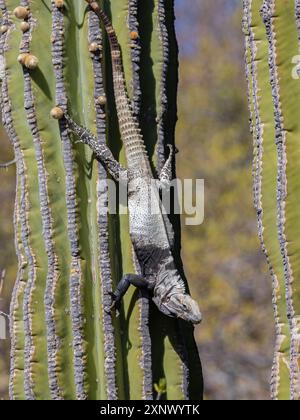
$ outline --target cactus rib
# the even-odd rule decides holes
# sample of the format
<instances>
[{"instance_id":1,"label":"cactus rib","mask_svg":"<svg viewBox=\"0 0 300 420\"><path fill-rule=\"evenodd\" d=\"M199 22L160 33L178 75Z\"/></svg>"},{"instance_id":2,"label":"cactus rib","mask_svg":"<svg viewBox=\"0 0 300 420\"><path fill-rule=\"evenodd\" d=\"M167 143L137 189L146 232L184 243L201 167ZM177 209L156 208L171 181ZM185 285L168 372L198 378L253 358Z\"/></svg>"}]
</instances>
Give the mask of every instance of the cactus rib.
<instances>
[{"instance_id":1,"label":"cactus rib","mask_svg":"<svg viewBox=\"0 0 300 420\"><path fill-rule=\"evenodd\" d=\"M33 296L37 281L37 262L33 251L30 244L32 236L28 222L28 216L30 209L30 204L28 196L28 187L24 182L27 170L23 156L20 160L22 168L23 176L20 177L21 181L20 185L21 203L20 205L21 209L21 224L22 240L28 263L28 280L24 292L23 305L24 327L25 338L24 349L24 384L25 398L28 400L34 400L35 398L34 390L33 367L36 350L33 339ZM25 45L27 41L24 37L22 41Z\"/></svg>"},{"instance_id":2,"label":"cactus rib","mask_svg":"<svg viewBox=\"0 0 300 420\"><path fill-rule=\"evenodd\" d=\"M99 270L101 278L102 324L104 339L104 368L105 374L107 399L115 401L118 397L116 363L116 347L112 315L110 310L111 302L112 285L111 264L109 252L108 229L108 216L105 210L108 203L108 192L107 175L106 171L102 165L98 162L97 197L97 210L99 245ZM96 115L97 134L100 144L106 144L106 119L105 108L97 101L99 97L106 97L103 83L102 64L102 60L103 42L99 19L95 13L89 12L89 44L96 42L100 47L100 54L91 54L93 64L94 82L94 91Z\"/></svg>"},{"instance_id":3,"label":"cactus rib","mask_svg":"<svg viewBox=\"0 0 300 420\"><path fill-rule=\"evenodd\" d=\"M50 387L53 399L62 399L62 393L59 387L55 371L56 361L56 354L58 347L58 339L55 332L55 321L52 314L53 309L51 303L54 299L53 294L53 290L58 280L59 274L57 268L57 261L52 240L52 226L47 187L47 178L44 164L43 153L41 145L41 139L39 134L34 106L34 101L29 70L24 67L24 94L25 108L27 113L28 123L32 132L37 158L38 165L40 196L46 246L48 257L47 293L46 302L46 307L48 330L48 351L49 375ZM20 53L29 53L30 31L24 33L22 43L20 47ZM27 6L29 6L29 2L22 2ZM33 24L33 19L30 17L30 23Z\"/></svg>"},{"instance_id":4,"label":"cactus rib","mask_svg":"<svg viewBox=\"0 0 300 420\"><path fill-rule=\"evenodd\" d=\"M269 0L264 1L261 12L266 29L266 33L269 45L269 64L276 132L276 143L278 158L277 190L278 232L285 277L286 289L287 316L289 320L291 338L290 359L290 389L291 399L300 399L300 393L299 327L299 296L296 284L300 274L299 264L297 256L300 250L298 244L299 231L297 223L293 223L294 217L299 211L298 197L300 185L294 174L300 164L295 148L297 149L297 141L300 131L297 99L300 95L299 85L291 75L290 59L299 52L297 27L295 20L295 4L284 5L279 2ZM286 46L286 39L289 39L289 47ZM294 94L290 95L291 90Z\"/></svg>"},{"instance_id":5,"label":"cactus rib","mask_svg":"<svg viewBox=\"0 0 300 420\"><path fill-rule=\"evenodd\" d=\"M139 4L139 0L129 0L128 7L128 22L130 34L136 34L130 42L131 50L132 74L132 107L134 115L140 120L141 107L141 103L142 97L140 76L141 54L141 46L139 34L138 10Z\"/></svg>"},{"instance_id":6,"label":"cactus rib","mask_svg":"<svg viewBox=\"0 0 300 420\"><path fill-rule=\"evenodd\" d=\"M17 277L12 296L10 312L11 321L10 325L11 349L10 383L9 388L11 399L18 397L23 398L22 392L19 395L15 388L16 383L21 385L24 380L24 358L22 348L24 344L23 321L23 305L22 305L25 287L28 280L28 269L27 260L23 246L21 233L22 225L21 219L24 219L24 214L20 214L23 210L21 207L21 193L20 195L21 181L24 185L24 176L22 155L17 134L14 129L11 111L11 104L8 91L7 74L6 68L4 67L1 86L1 109L3 125L6 129L15 152L15 155L19 158L17 164L17 191L15 202L14 220L15 232L15 245L18 261L18 270ZM0 43L0 54L4 57L4 52L7 47L7 39L10 35L11 23L5 1L0 0L0 8L2 12L2 23L8 26L9 30L1 34Z\"/></svg>"},{"instance_id":7,"label":"cactus rib","mask_svg":"<svg viewBox=\"0 0 300 420\"><path fill-rule=\"evenodd\" d=\"M158 160L157 158L158 166L158 170L161 169L165 161L165 147L168 142L166 128L166 123L168 115L168 107L169 103L167 93L167 82L169 63L169 38L168 31L166 25L166 2L163 0L158 0L157 6L158 22L159 27L161 44L162 52L162 64L160 86L160 112L157 118L157 129L158 137L157 150Z\"/></svg>"},{"instance_id":8,"label":"cactus rib","mask_svg":"<svg viewBox=\"0 0 300 420\"><path fill-rule=\"evenodd\" d=\"M70 288L71 310L71 314L73 330L73 342L75 369L76 394L78 400L86 400L85 381L86 370L84 358L84 347L82 303L82 296L81 296L83 277L80 259L79 240L76 216L77 212L76 191L76 183L74 173L74 157L71 140L70 140L66 123L64 120L59 120L59 126L62 143L64 163L66 174L66 179L68 223L67 227L71 249L72 258L71 263ZM64 63L63 58L64 36L64 20L63 9L56 6L55 1L52 1L52 60L56 81L56 104L64 110L67 110L67 96L64 84Z\"/></svg>"},{"instance_id":9,"label":"cactus rib","mask_svg":"<svg viewBox=\"0 0 300 420\"><path fill-rule=\"evenodd\" d=\"M141 350L140 363L143 374L143 390L142 392L144 400L153 400L153 384L152 366L151 339L149 329L149 311L150 309L148 292L143 293L139 292L139 310L140 314L139 321L139 329L141 336ZM141 52L138 33L139 33L138 12L138 0L129 0L128 5L128 28L131 35L134 31L137 35L136 39L131 39L131 54L132 76L132 107L133 113L139 121L141 109L141 96L140 73L140 68ZM132 249L133 260L136 273L142 273L135 254L133 248Z\"/></svg>"},{"instance_id":10,"label":"cactus rib","mask_svg":"<svg viewBox=\"0 0 300 420\"><path fill-rule=\"evenodd\" d=\"M58 368L58 355L60 351L60 342L56 326L55 293L59 283L60 274L59 265L59 258L55 249L52 210L50 204L49 189L49 176L46 169L45 162L45 158L41 135L39 130L30 70L23 66L24 84L24 103L28 122L31 132L35 149L38 168L40 201L44 235L46 251L48 256L48 268L46 284L45 299L46 321L47 326L48 362L49 384L53 400L60 400L64 399L64 392L59 383L57 370ZM29 54L33 35L33 28L37 24L30 10L29 18L30 30L24 33L20 48L20 53ZM29 8L29 1L23 1L22 5Z\"/></svg>"}]
</instances>

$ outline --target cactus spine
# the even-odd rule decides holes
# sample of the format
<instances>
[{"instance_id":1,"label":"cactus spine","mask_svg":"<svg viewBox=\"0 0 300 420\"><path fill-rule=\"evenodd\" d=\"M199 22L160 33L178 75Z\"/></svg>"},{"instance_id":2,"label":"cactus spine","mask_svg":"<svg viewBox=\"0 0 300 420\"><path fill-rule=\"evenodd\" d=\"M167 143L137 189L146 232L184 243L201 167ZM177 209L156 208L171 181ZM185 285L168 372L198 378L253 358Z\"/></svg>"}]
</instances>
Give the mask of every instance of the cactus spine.
<instances>
[{"instance_id":1,"label":"cactus spine","mask_svg":"<svg viewBox=\"0 0 300 420\"><path fill-rule=\"evenodd\" d=\"M58 111L67 108L74 118L97 134L100 143L107 143L124 164L124 156L118 132L112 85L112 77L109 47L98 19L83 0L50 1L0 0L2 30L0 37L1 73L1 105L3 122L13 145L17 162L17 189L15 209L16 248L18 259L18 273L11 303L11 360L10 395L12 399L153 399L160 383L166 379L166 388L159 397L169 399L202 398L201 367L193 336L193 329L181 322L163 317L144 296L139 296L134 290L126 296L121 317L117 319L109 313L110 293L123 272L132 272L138 268L132 255L126 216L109 215L101 210L109 197L108 176L87 147L75 143ZM165 145L173 141L176 116L177 61L173 62L177 52L174 31L173 1L158 1L146 5L136 0L104 1L104 9L111 17L121 45L126 78L136 118L140 120L148 152L154 166L160 166L164 158Z\"/></svg>"},{"instance_id":2,"label":"cactus spine","mask_svg":"<svg viewBox=\"0 0 300 420\"><path fill-rule=\"evenodd\" d=\"M294 76L293 70L295 59L299 53L299 1L295 2L244 0L244 27L246 39L246 68L248 77L250 109L254 142L254 199L258 217L259 233L263 249L267 257L273 280L273 290L276 326L276 341L271 383L271 391L273 399L300 399L299 319L300 307L299 286L300 278L299 255L300 255L298 214L300 210L299 194L300 185L297 175L300 163L298 150L300 134L299 115L300 86L298 78Z\"/></svg>"}]
</instances>

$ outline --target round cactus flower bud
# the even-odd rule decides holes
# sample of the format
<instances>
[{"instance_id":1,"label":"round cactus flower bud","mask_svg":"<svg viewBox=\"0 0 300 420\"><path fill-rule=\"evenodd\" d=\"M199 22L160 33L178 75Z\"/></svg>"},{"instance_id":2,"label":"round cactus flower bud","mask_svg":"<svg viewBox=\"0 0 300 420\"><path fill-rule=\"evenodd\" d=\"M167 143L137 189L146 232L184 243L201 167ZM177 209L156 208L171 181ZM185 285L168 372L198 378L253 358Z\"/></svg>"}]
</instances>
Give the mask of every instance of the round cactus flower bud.
<instances>
[{"instance_id":1,"label":"round cactus flower bud","mask_svg":"<svg viewBox=\"0 0 300 420\"><path fill-rule=\"evenodd\" d=\"M57 120L58 120L62 119L64 115L64 111L60 107L56 106L53 108L52 109L50 113L51 117Z\"/></svg>"},{"instance_id":2,"label":"round cactus flower bud","mask_svg":"<svg viewBox=\"0 0 300 420\"><path fill-rule=\"evenodd\" d=\"M27 19L29 15L29 11L26 7L20 6L19 6L15 8L13 14L14 12L15 17L19 19Z\"/></svg>"},{"instance_id":3,"label":"round cactus flower bud","mask_svg":"<svg viewBox=\"0 0 300 420\"><path fill-rule=\"evenodd\" d=\"M139 37L139 35L137 31L132 31L131 30L130 35L131 40L137 40Z\"/></svg>"},{"instance_id":4,"label":"round cactus flower bud","mask_svg":"<svg viewBox=\"0 0 300 420\"><path fill-rule=\"evenodd\" d=\"M25 67L32 70L38 67L38 64L39 62L37 57L33 55L29 54L25 57L24 63Z\"/></svg>"},{"instance_id":5,"label":"round cactus flower bud","mask_svg":"<svg viewBox=\"0 0 300 420\"><path fill-rule=\"evenodd\" d=\"M100 47L98 43L96 42L92 42L89 46L89 51L93 53L94 53L100 50Z\"/></svg>"},{"instance_id":6,"label":"round cactus flower bud","mask_svg":"<svg viewBox=\"0 0 300 420\"><path fill-rule=\"evenodd\" d=\"M27 32L30 28L30 24L28 22L24 21L20 24L20 28L22 32Z\"/></svg>"},{"instance_id":7,"label":"round cactus flower bud","mask_svg":"<svg viewBox=\"0 0 300 420\"><path fill-rule=\"evenodd\" d=\"M64 0L55 0L55 6L58 8L63 8L64 6Z\"/></svg>"},{"instance_id":8,"label":"round cactus flower bud","mask_svg":"<svg viewBox=\"0 0 300 420\"><path fill-rule=\"evenodd\" d=\"M19 55L17 59L20 64L25 65L25 60L28 55L27 53L23 53L19 54Z\"/></svg>"},{"instance_id":9,"label":"round cactus flower bud","mask_svg":"<svg viewBox=\"0 0 300 420\"><path fill-rule=\"evenodd\" d=\"M3 34L7 32L8 28L6 25L2 25L0 28L0 32Z\"/></svg>"},{"instance_id":10,"label":"round cactus flower bud","mask_svg":"<svg viewBox=\"0 0 300 420\"><path fill-rule=\"evenodd\" d=\"M105 106L107 102L107 100L106 96L102 95L98 97L96 101L97 104L103 106Z\"/></svg>"}]
</instances>

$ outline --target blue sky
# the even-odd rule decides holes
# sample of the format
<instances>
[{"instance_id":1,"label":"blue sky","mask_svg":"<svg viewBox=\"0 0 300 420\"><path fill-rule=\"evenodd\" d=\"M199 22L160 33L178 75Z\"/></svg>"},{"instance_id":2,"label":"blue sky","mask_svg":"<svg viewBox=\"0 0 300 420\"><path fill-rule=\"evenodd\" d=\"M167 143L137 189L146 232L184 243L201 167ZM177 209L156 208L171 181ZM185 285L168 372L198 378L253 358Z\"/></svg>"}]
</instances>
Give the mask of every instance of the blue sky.
<instances>
[{"instance_id":1,"label":"blue sky","mask_svg":"<svg viewBox=\"0 0 300 420\"><path fill-rule=\"evenodd\" d=\"M220 19L227 16L235 11L237 7L241 7L241 0L179 0L175 0L176 28L180 51L181 54L192 54L195 50L195 46L199 32L197 27L197 23L201 10L205 3L209 3L212 1L217 1L219 4L219 15ZM188 33L191 35L188 38L183 35Z\"/></svg>"}]
</instances>

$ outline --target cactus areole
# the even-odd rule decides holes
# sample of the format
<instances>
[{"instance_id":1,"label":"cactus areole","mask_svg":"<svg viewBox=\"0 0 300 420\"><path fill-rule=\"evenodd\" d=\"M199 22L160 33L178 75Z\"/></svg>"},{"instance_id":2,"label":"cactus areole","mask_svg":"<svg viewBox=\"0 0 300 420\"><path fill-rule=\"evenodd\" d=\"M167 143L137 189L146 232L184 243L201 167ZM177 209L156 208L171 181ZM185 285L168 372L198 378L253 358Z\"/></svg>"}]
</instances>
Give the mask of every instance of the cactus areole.
<instances>
[{"instance_id":1,"label":"cactus areole","mask_svg":"<svg viewBox=\"0 0 300 420\"><path fill-rule=\"evenodd\" d=\"M138 240L152 245L150 254L158 264L145 263L146 247L137 247L132 221L137 215L130 210L130 221L126 215L103 212L102 208L110 199L111 176L120 179L127 158L127 171L134 196L141 177L151 178L155 167L161 174L161 182L166 184L170 178L174 146L174 131L176 119L177 67L177 47L174 29L173 0L155 0L146 4L135 0L92 1L76 0L45 0L41 2L25 0L0 0L1 17L0 48L1 104L2 119L14 150L17 176L17 185L14 220L16 249L18 261L17 277L11 300L10 323L11 352L10 375L10 398L17 400L99 400L202 399L202 370L193 334L193 324L202 319L197 305L189 296L178 255L179 244L171 223L160 215L150 241L151 219L145 236L138 235ZM120 299L131 283L139 285L144 278L147 288L128 288L117 318L111 306L118 306ZM141 206L141 198L136 196L134 207ZM132 143L128 139L127 130L132 131ZM123 273L133 273L121 280Z\"/></svg>"}]
</instances>

